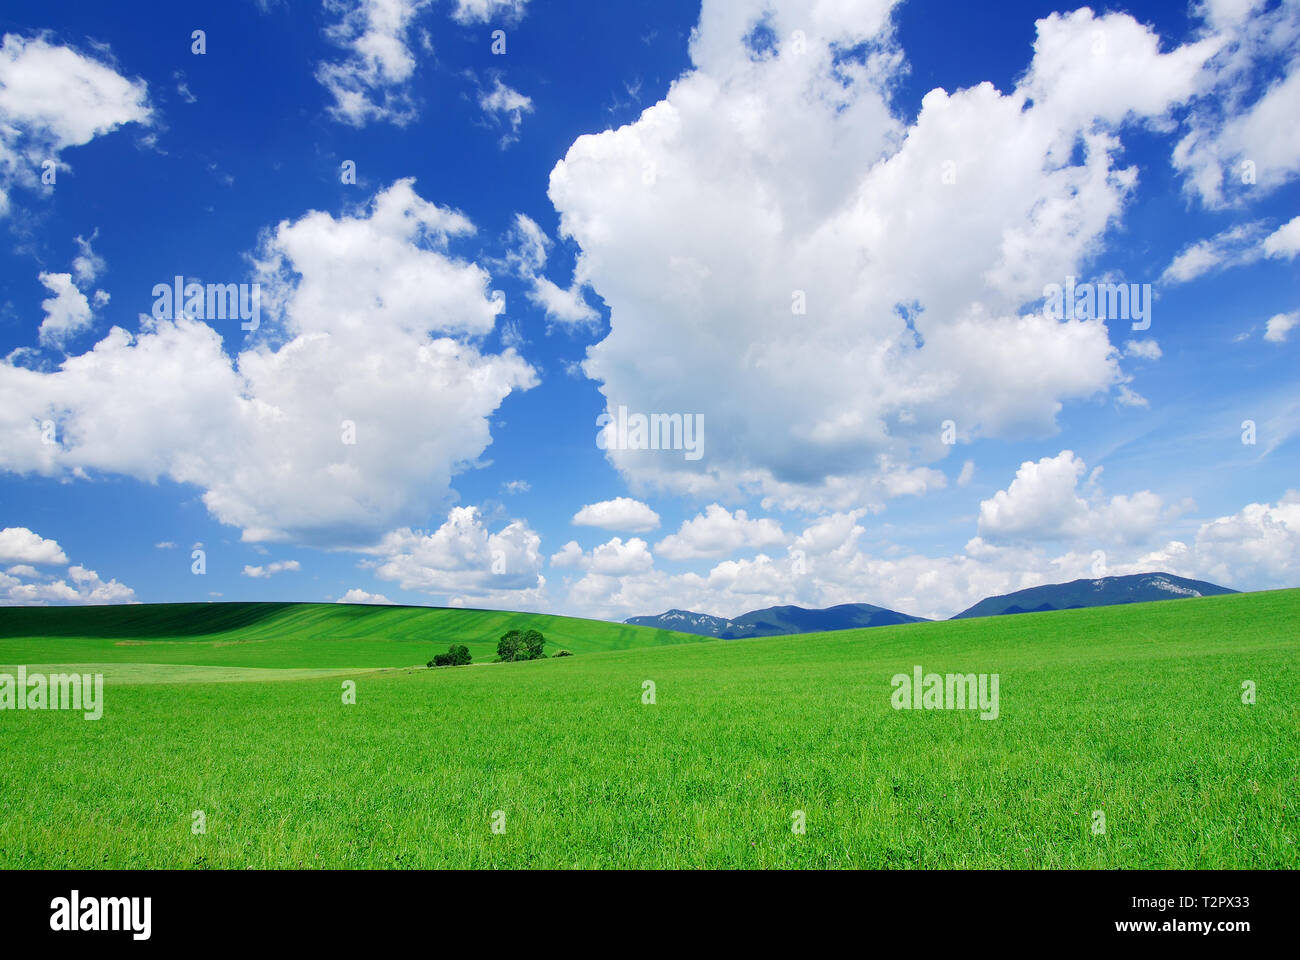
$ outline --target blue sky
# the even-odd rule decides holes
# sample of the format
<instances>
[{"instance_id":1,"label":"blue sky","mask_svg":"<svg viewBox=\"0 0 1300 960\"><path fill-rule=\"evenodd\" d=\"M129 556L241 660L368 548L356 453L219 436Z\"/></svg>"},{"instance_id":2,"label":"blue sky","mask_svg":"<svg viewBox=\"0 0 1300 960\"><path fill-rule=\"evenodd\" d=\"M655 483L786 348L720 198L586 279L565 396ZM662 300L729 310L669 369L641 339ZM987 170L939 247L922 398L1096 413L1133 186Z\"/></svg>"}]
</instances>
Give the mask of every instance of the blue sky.
<instances>
[{"instance_id":1,"label":"blue sky","mask_svg":"<svg viewBox=\"0 0 1300 960\"><path fill-rule=\"evenodd\" d=\"M1300 482L1297 478L1300 202L1300 4L1243 0L1074 7L1045 2L801 4L776 0L540 4L526 0L367 0L85 5L15 0L0 15L0 357L0 603L211 600L359 600L502 607L622 619L678 606L726 616L776 603L872 602L922 616L949 616L989 594L1078 577L1159 569L1252 590L1300 583ZM257 284L262 304L256 331L231 318L155 316L155 286L179 275L199 284ZM597 417L617 409L700 418L701 452L600 448ZM1043 316L1043 291L1072 277L1151 291L1149 327L1127 315L1062 321Z\"/></svg>"}]
</instances>

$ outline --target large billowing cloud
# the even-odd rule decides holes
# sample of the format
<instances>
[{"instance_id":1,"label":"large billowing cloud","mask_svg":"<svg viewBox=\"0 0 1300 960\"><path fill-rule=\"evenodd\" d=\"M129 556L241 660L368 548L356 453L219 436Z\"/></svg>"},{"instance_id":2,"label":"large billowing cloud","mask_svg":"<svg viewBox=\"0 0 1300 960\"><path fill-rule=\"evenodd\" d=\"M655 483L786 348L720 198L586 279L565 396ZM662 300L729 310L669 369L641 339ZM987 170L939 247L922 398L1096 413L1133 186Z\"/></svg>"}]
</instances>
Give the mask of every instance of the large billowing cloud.
<instances>
[{"instance_id":1,"label":"large billowing cloud","mask_svg":"<svg viewBox=\"0 0 1300 960\"><path fill-rule=\"evenodd\" d=\"M171 320L142 319L137 335L116 327L87 353L67 358L51 373L0 363L0 470L61 476L102 471L196 485L215 518L242 529L244 540L292 540L330 545L372 543L384 530L422 521L449 498L452 473L475 462L491 441L488 418L510 391L534 385L535 373L513 350L487 355L475 342L493 329L499 305L490 298L486 271L449 253L450 241L474 230L465 217L422 199L406 179L379 193L368 208L342 217L316 211L268 230L259 249L256 276L262 285L264 313L258 338L233 358L223 350L223 336L242 336L238 321Z\"/></svg>"},{"instance_id":2,"label":"large billowing cloud","mask_svg":"<svg viewBox=\"0 0 1300 960\"><path fill-rule=\"evenodd\" d=\"M910 125L891 112L887 90L903 62L890 34L888 1L810 4L769 0L706 0L690 48L694 67L633 124L577 140L552 172L549 190L564 232L581 246L577 275L611 306L611 332L589 351L585 372L600 382L610 412L702 414L708 430L702 458L688 461L678 450L611 449L608 457L633 483L706 497L748 490L786 507L844 509L943 484L943 477L927 465L943 458L942 424L954 420L957 438L1050 434L1062 404L1123 386L1125 379L1105 325L1097 320L1056 320L1035 311L1045 286L1078 274L1135 189L1137 171L1117 164L1124 125L1158 119L1193 94L1213 39L1160 53L1159 37L1126 15L1057 14L1040 21L1033 59L1019 85L1004 94L988 84L954 92L931 91Z\"/></svg>"},{"instance_id":3,"label":"large billowing cloud","mask_svg":"<svg viewBox=\"0 0 1300 960\"><path fill-rule=\"evenodd\" d=\"M142 80L127 80L110 63L49 42L42 36L28 38L8 33L0 46L0 217L8 211L10 186L38 187L48 161L52 161L56 172L62 164L59 154L67 148L83 145L128 123L149 124L152 117L146 85Z\"/></svg>"},{"instance_id":4,"label":"large billowing cloud","mask_svg":"<svg viewBox=\"0 0 1300 960\"><path fill-rule=\"evenodd\" d=\"M1099 544L1103 543L1145 540L1168 515L1162 497L1148 490L1105 498L1096 485L1100 471L1095 471L1081 489L1079 482L1085 474L1087 464L1067 449L1056 456L1022 464L1010 486L980 504L978 529L981 536L992 541L1021 540L1043 541L1090 539Z\"/></svg>"},{"instance_id":5,"label":"large billowing cloud","mask_svg":"<svg viewBox=\"0 0 1300 960\"><path fill-rule=\"evenodd\" d=\"M1234 515L1220 518L1202 525L1197 534L1195 548L1200 565L1206 576L1231 584L1276 587L1294 587L1300 584L1300 490L1288 492L1277 504L1251 503Z\"/></svg>"}]
</instances>

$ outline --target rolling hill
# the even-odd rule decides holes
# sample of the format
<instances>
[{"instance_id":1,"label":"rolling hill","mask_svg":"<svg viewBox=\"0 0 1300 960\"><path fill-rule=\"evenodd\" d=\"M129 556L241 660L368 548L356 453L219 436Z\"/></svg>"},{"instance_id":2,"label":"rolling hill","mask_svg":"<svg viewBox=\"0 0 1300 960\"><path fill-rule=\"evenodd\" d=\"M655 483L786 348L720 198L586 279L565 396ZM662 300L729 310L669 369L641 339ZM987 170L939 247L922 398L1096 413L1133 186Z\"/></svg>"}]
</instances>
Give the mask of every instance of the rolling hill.
<instances>
[{"instance_id":1,"label":"rolling hill","mask_svg":"<svg viewBox=\"0 0 1300 960\"><path fill-rule=\"evenodd\" d=\"M1233 594L1237 591L1207 582L1184 578L1165 573L1151 573L1077 580L1066 583L1045 585L987 598L951 618L956 619L1059 610Z\"/></svg>"},{"instance_id":2,"label":"rolling hill","mask_svg":"<svg viewBox=\"0 0 1300 960\"><path fill-rule=\"evenodd\" d=\"M498 638L509 629L533 627L545 634L548 654L560 648L581 653L700 641L694 634L569 617L458 608L320 603L282 603L230 602L61 607L0 607L0 663L39 662L131 662L233 667L398 667L424 663L454 642L467 645L476 661L494 658Z\"/></svg>"}]
</instances>

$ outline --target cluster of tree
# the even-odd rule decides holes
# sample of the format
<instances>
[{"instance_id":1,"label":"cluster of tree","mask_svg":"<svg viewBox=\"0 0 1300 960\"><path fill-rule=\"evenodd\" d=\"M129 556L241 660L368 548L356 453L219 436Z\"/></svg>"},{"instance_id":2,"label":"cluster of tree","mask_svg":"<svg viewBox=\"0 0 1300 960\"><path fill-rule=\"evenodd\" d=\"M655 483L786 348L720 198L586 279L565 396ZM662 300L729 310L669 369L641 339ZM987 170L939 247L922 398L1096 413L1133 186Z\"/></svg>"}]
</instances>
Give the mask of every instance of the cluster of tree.
<instances>
[{"instance_id":1,"label":"cluster of tree","mask_svg":"<svg viewBox=\"0 0 1300 960\"><path fill-rule=\"evenodd\" d=\"M472 657L466 645L458 645L452 644L446 653L437 654L434 659L428 662L427 666L432 667L467 665L471 663Z\"/></svg>"},{"instance_id":2,"label":"cluster of tree","mask_svg":"<svg viewBox=\"0 0 1300 960\"><path fill-rule=\"evenodd\" d=\"M544 652L545 638L540 632L534 629L523 630L513 629L503 635L498 642L497 655L498 662L526 661L546 658L547 654ZM435 667L467 665L471 663L471 656L467 646L452 644L446 653L438 653L426 666ZM554 656L559 657L573 656L570 651L561 649L555 652Z\"/></svg>"},{"instance_id":3,"label":"cluster of tree","mask_svg":"<svg viewBox=\"0 0 1300 960\"><path fill-rule=\"evenodd\" d=\"M546 657L543 651L545 640L541 633L532 629L524 631L511 630L502 636L498 643L498 661L503 662L533 660Z\"/></svg>"}]
</instances>

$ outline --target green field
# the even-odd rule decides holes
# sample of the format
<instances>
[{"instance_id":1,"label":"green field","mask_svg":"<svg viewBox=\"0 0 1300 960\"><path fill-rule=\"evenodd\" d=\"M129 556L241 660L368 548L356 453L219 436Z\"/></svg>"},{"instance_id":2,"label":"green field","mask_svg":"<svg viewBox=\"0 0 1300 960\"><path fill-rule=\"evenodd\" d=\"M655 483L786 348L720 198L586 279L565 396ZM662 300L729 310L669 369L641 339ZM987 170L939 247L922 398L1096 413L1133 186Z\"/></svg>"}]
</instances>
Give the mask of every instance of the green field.
<instances>
[{"instance_id":1,"label":"green field","mask_svg":"<svg viewBox=\"0 0 1300 960\"><path fill-rule=\"evenodd\" d=\"M709 641L587 621L479 612L291 605L208 605L0 612L0 664L97 664L107 678L103 719L52 711L0 711L0 867L867 867L1294 868L1300 864L1300 590L748 640ZM889 678L920 664L926 672L998 673L1001 715L982 721L972 710L893 710ZM575 657L433 670L416 666L455 640L485 660L499 631L533 624ZM343 680L356 682L356 705L342 703ZM1257 703L1242 703L1243 681L1256 684ZM654 705L641 702L646 680L657 685ZM207 832L192 833L194 812L202 810ZM806 833L791 830L796 810L804 813ZM1093 833L1095 810L1105 814L1105 833ZM491 830L496 811L504 812L505 833Z\"/></svg>"}]
</instances>

